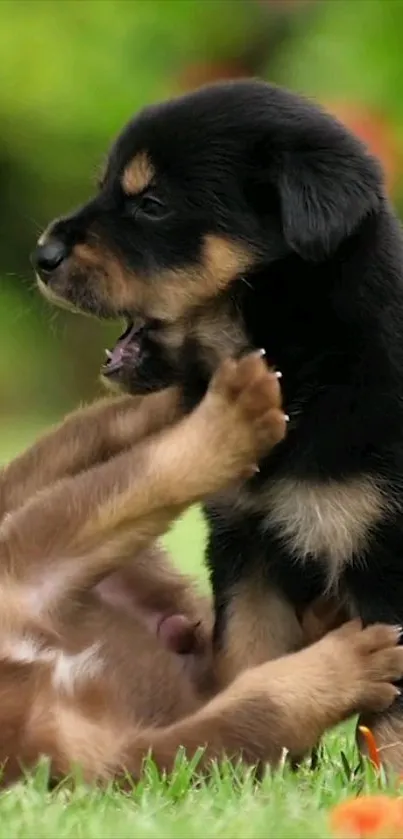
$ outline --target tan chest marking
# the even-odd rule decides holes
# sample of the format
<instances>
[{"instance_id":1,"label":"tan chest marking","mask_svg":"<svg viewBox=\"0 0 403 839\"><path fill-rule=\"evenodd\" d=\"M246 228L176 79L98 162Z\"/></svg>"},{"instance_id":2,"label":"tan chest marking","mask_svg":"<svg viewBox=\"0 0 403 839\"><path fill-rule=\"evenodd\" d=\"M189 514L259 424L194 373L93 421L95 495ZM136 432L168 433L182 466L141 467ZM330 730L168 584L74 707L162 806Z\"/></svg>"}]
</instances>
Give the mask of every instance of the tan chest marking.
<instances>
[{"instance_id":1,"label":"tan chest marking","mask_svg":"<svg viewBox=\"0 0 403 839\"><path fill-rule=\"evenodd\" d=\"M314 555L329 561L329 584L335 582L345 564L351 562L353 557L365 550L372 530L381 520L386 513L387 500L382 491L368 476L341 482L310 483L288 479L280 480L273 485L266 496L270 510L266 520L269 525L274 526L297 559L304 560Z\"/></svg>"}]
</instances>

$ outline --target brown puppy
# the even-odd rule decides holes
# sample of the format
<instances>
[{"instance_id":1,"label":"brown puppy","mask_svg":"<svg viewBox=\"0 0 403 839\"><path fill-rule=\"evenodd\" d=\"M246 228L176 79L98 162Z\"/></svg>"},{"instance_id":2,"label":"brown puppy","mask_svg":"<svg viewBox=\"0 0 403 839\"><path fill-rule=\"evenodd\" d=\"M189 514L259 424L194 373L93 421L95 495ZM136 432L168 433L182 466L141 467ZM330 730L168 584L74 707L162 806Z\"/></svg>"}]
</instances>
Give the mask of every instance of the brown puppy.
<instances>
[{"instance_id":1,"label":"brown puppy","mask_svg":"<svg viewBox=\"0 0 403 839\"><path fill-rule=\"evenodd\" d=\"M155 549L144 552L186 506L252 472L257 459L283 438L285 427L277 379L256 353L238 362L228 361L220 367L198 409L177 423L178 393L169 390L139 402L129 397L97 405L75 415L0 473L2 516L0 534L0 757L4 764L4 782L11 782L43 753L50 757L54 779L78 763L89 780L121 775L125 769L137 777L150 746L160 767L171 769L179 744L191 753L206 744L205 762L226 755L276 763L284 747L294 756L313 746L325 729L358 710L386 709L397 693L391 682L403 674L403 651L397 646L398 630L381 624L362 631L359 623L348 624L302 652L242 674L225 692L207 700L215 691L208 607ZM121 609L121 587L113 588L113 575L127 565L135 603ZM168 648L178 648L187 635L189 658ZM169 628L157 634L165 622Z\"/></svg>"}]
</instances>

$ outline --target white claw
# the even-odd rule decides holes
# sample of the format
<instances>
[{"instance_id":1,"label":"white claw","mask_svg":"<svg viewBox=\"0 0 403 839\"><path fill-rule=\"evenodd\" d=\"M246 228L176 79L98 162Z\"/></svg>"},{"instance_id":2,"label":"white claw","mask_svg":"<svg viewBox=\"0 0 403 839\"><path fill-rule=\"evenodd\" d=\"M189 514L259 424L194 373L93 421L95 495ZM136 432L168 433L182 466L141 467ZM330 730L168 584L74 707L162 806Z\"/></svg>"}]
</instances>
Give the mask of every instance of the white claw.
<instances>
[{"instance_id":1,"label":"white claw","mask_svg":"<svg viewBox=\"0 0 403 839\"><path fill-rule=\"evenodd\" d=\"M266 350L264 348L260 348L258 351L258 354L262 357L264 357L266 354Z\"/></svg>"},{"instance_id":2,"label":"white claw","mask_svg":"<svg viewBox=\"0 0 403 839\"><path fill-rule=\"evenodd\" d=\"M285 421L288 422L290 421L290 419L289 415L285 414L284 417L285 417Z\"/></svg>"},{"instance_id":3,"label":"white claw","mask_svg":"<svg viewBox=\"0 0 403 839\"><path fill-rule=\"evenodd\" d=\"M111 360L112 356L112 352L108 349L105 349L104 351L106 356L108 360Z\"/></svg>"},{"instance_id":4,"label":"white claw","mask_svg":"<svg viewBox=\"0 0 403 839\"><path fill-rule=\"evenodd\" d=\"M276 373L275 374L277 379L281 379L282 378L282 374L281 371L276 371Z\"/></svg>"}]
</instances>

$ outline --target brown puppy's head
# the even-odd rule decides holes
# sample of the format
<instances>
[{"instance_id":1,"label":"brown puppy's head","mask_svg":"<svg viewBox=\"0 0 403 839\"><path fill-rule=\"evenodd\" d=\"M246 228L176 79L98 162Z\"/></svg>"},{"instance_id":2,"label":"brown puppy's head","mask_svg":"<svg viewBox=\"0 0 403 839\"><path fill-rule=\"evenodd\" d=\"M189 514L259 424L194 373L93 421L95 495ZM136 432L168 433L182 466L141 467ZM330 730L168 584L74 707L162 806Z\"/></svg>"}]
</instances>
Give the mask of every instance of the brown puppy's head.
<instances>
[{"instance_id":1,"label":"brown puppy's head","mask_svg":"<svg viewBox=\"0 0 403 839\"><path fill-rule=\"evenodd\" d=\"M264 273L268 283L274 266L293 255L304 262L327 260L382 200L382 184L378 167L361 146L339 123L296 95L261 82L245 81L211 86L172 101L147 108L125 127L112 149L97 195L75 213L53 223L42 237L33 259L43 293L52 300L100 317L126 319L127 328L102 370L109 379L134 391L159 388L181 377L186 358L197 347L201 365L201 376L208 376L223 354L241 352L256 340L245 315L244 299L253 292L256 276Z\"/></svg>"}]
</instances>

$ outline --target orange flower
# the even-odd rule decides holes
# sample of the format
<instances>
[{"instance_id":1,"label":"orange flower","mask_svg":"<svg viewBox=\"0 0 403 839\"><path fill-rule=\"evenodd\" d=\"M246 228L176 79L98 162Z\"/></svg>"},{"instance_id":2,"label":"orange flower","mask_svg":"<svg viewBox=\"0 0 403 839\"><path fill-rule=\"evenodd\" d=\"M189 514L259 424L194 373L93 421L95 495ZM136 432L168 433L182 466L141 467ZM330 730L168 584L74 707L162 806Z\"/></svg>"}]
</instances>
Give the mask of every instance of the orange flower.
<instances>
[{"instance_id":1,"label":"orange flower","mask_svg":"<svg viewBox=\"0 0 403 839\"><path fill-rule=\"evenodd\" d=\"M365 739L369 757L371 761L377 770L381 770L381 763L378 750L374 736L371 730L364 725L359 726L359 730Z\"/></svg>"},{"instance_id":2,"label":"orange flower","mask_svg":"<svg viewBox=\"0 0 403 839\"><path fill-rule=\"evenodd\" d=\"M330 826L333 833L342 839L403 839L403 800L398 798L391 798L385 795L369 795L345 801L335 807L330 814Z\"/></svg>"},{"instance_id":3,"label":"orange flower","mask_svg":"<svg viewBox=\"0 0 403 839\"><path fill-rule=\"evenodd\" d=\"M387 114L378 111L368 105L353 101L342 101L341 100L326 103L328 110L332 113L360 138L367 146L372 154L378 157L383 167L389 191L393 192L400 177L401 164L398 138L395 126Z\"/></svg>"}]
</instances>

